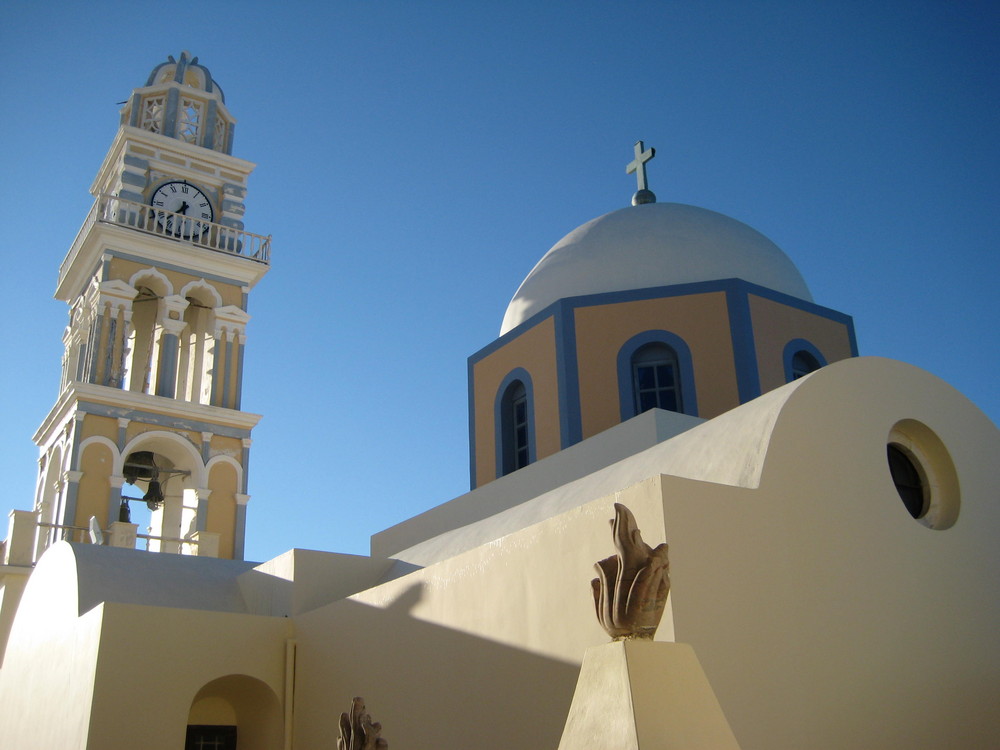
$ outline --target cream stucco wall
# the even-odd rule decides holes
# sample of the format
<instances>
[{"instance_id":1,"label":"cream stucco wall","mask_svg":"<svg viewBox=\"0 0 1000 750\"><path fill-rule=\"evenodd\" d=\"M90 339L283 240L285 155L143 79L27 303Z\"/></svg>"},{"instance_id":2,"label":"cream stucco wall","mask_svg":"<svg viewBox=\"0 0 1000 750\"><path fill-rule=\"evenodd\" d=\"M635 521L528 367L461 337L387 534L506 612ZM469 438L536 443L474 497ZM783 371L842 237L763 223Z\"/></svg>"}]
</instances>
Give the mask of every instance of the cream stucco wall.
<instances>
[{"instance_id":1,"label":"cream stucco wall","mask_svg":"<svg viewBox=\"0 0 1000 750\"><path fill-rule=\"evenodd\" d=\"M987 747L1000 733L1000 654L994 645L1000 622L995 541L1000 533L993 469L1000 460L1000 432L955 389L916 368L872 357L841 361L544 496L445 534L472 534L487 541L417 569L395 566L384 583L373 584L388 562L292 555L262 566L60 544L46 554L27 587L0 676L0 724L15 746L113 748L122 736L149 749L177 747L188 717L208 715L250 714L246 741L274 748L276 705L293 714L296 750L326 750L336 735L338 717L354 695L362 695L393 746L472 746L486 750L557 747L585 650L607 641L594 616L589 582L595 561L614 552L608 522L615 501L632 508L647 543L670 543L672 592L657 639L691 643L742 750L781 748L920 750ZM961 491L956 519L948 529L932 529L909 516L890 482L885 444L899 423L918 423L941 443L925 452L930 479L953 470ZM284 689L295 639L294 703Z\"/></svg>"},{"instance_id":2,"label":"cream stucco wall","mask_svg":"<svg viewBox=\"0 0 1000 750\"><path fill-rule=\"evenodd\" d=\"M577 487L576 504L469 551L298 618L302 661L296 726L302 749L318 748L334 727L334 715L324 715L328 695L364 694L388 736L418 747L430 741L453 745L475 735L477 747L556 746L562 716L566 714L583 650L607 639L595 621L588 583L594 561L612 552L607 522L616 499L632 508L647 541L671 543L673 592L659 637L693 644L742 748L984 748L1000 731L994 708L1000 698L1000 657L994 643L1000 620L995 554L1000 521L990 469L1000 458L1000 436L989 420L952 388L926 373L889 360L862 358L836 364L731 412L729 445L699 439L711 421L601 473L626 477L630 465L649 478L610 494L588 500L586 481ZM885 441L900 420L917 420L934 432L947 448L963 489L958 523L946 530L933 530L909 517L889 479ZM689 477L659 476L657 457L681 456L697 465ZM321 647L322 633L343 636ZM670 454L671 441L689 448ZM725 459L713 462L713 448Z\"/></svg>"}]
</instances>

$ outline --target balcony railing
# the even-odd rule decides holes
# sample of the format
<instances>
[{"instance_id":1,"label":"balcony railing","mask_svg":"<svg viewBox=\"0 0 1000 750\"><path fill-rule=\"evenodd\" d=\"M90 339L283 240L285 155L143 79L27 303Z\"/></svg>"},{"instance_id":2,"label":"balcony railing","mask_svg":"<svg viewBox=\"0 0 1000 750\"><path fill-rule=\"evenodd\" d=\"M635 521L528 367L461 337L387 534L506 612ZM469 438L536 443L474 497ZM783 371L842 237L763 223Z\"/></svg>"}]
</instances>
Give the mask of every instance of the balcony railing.
<instances>
[{"instance_id":1,"label":"balcony railing","mask_svg":"<svg viewBox=\"0 0 1000 750\"><path fill-rule=\"evenodd\" d=\"M79 232L68 257L73 257L74 252L87 234L87 230L97 222L127 227L145 233L168 238L210 250L244 257L263 264L269 264L271 237L254 234L241 230L113 196L102 194L98 198Z\"/></svg>"},{"instance_id":2,"label":"balcony railing","mask_svg":"<svg viewBox=\"0 0 1000 750\"><path fill-rule=\"evenodd\" d=\"M58 541L82 542L134 549L144 540L145 549L152 552L155 545L158 551L209 557L219 557L219 534L215 532L198 531L181 538L138 533L138 525L116 521L106 529L97 528L95 534L96 520L91 518L92 525L86 527L40 522L36 511L11 511L7 539L0 543L0 566L32 567L48 547Z\"/></svg>"}]
</instances>

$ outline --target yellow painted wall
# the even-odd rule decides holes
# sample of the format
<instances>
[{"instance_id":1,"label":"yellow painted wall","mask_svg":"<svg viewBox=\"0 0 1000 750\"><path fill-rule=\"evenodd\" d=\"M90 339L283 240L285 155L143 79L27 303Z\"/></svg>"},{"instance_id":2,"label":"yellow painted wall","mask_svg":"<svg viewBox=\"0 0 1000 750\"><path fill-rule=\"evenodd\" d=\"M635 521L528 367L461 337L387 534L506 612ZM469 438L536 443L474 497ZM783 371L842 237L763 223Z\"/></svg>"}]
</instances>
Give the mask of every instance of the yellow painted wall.
<instances>
[{"instance_id":1,"label":"yellow painted wall","mask_svg":"<svg viewBox=\"0 0 1000 750\"><path fill-rule=\"evenodd\" d=\"M130 441L141 434L152 431L165 431L185 437L193 445L200 450L201 444L201 432L171 428L167 429L160 425L150 424L133 420L129 424L126 430L126 442Z\"/></svg>"},{"instance_id":2,"label":"yellow painted wall","mask_svg":"<svg viewBox=\"0 0 1000 750\"><path fill-rule=\"evenodd\" d=\"M202 278L170 269L165 269L149 263L141 263L116 257L111 259L108 264L108 278L113 279L119 279L127 282L138 271L148 269L151 265L171 281L175 295L189 282ZM215 288L222 298L222 304L242 307L242 289L239 285L227 284L214 280L207 282Z\"/></svg>"},{"instance_id":3,"label":"yellow painted wall","mask_svg":"<svg viewBox=\"0 0 1000 750\"><path fill-rule=\"evenodd\" d=\"M737 406L739 402L726 297L722 292L624 302L575 309L576 333L583 438L590 437L621 422L617 361L618 353L624 343L635 335L648 330L659 329L674 333L686 342L691 351L700 417L712 417Z\"/></svg>"},{"instance_id":4,"label":"yellow painted wall","mask_svg":"<svg viewBox=\"0 0 1000 750\"><path fill-rule=\"evenodd\" d=\"M233 555L236 508L235 494L239 492L237 472L233 466L222 462L212 467L209 476L209 487L212 491L208 500L207 531L219 533L219 557L231 559Z\"/></svg>"},{"instance_id":5,"label":"yellow painted wall","mask_svg":"<svg viewBox=\"0 0 1000 750\"><path fill-rule=\"evenodd\" d=\"M555 349L555 326L553 317L549 317L473 365L476 455L476 485L481 485L496 478L495 439L495 421L494 408L498 389L504 378L515 368L523 368L531 375L533 394L536 459L540 459L557 452L561 449L558 406L558 388Z\"/></svg>"},{"instance_id":6,"label":"yellow painted wall","mask_svg":"<svg viewBox=\"0 0 1000 750\"><path fill-rule=\"evenodd\" d=\"M118 423L116 418L96 415L92 414L87 414L84 419L84 424L83 439L93 436L100 436L106 438L116 444L118 437Z\"/></svg>"},{"instance_id":7,"label":"yellow painted wall","mask_svg":"<svg viewBox=\"0 0 1000 750\"><path fill-rule=\"evenodd\" d=\"M823 354L829 364L852 356L849 329L843 323L761 297L749 295L749 303L754 334L761 391L766 392L786 383L783 355L784 347L789 341L799 338L809 341Z\"/></svg>"},{"instance_id":8,"label":"yellow painted wall","mask_svg":"<svg viewBox=\"0 0 1000 750\"><path fill-rule=\"evenodd\" d=\"M86 527L91 516L97 519L102 528L106 528L108 508L111 487L109 478L113 470L113 453L107 445L99 443L91 443L81 452L80 465L83 475L80 480L78 489L76 518L71 522L73 525ZM114 517L111 521L117 521Z\"/></svg>"}]
</instances>

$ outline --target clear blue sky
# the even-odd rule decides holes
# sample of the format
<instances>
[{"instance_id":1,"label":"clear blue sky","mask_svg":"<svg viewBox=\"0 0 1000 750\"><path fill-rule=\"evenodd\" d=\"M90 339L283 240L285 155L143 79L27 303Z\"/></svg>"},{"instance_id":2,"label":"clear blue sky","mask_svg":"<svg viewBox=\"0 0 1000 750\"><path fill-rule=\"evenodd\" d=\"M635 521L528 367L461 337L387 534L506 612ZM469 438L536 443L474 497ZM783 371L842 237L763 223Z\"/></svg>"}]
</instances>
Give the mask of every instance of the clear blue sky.
<instances>
[{"instance_id":1,"label":"clear blue sky","mask_svg":"<svg viewBox=\"0 0 1000 750\"><path fill-rule=\"evenodd\" d=\"M119 105L167 55L187 49L213 72L237 121L234 154L257 163L247 202L247 229L274 237L272 270L251 295L244 409L264 414L252 446L247 556L263 560L294 546L364 554L370 534L468 490L467 356L495 339L509 297L542 254L566 233L591 218L628 204L635 183L623 170L638 138L658 149L648 175L659 200L696 204L733 216L769 236L798 264L818 303L854 315L861 353L909 361L946 379L998 421L998 198L1000 102L999 7L995 2L397 2L277 3L8 2L0 24L0 145L4 175L0 217L7 268L0 284L5 353L0 360L3 492L0 509L31 507L38 456L30 438L56 398L66 306L52 299L57 269L92 203L88 188L117 129Z\"/></svg>"}]
</instances>

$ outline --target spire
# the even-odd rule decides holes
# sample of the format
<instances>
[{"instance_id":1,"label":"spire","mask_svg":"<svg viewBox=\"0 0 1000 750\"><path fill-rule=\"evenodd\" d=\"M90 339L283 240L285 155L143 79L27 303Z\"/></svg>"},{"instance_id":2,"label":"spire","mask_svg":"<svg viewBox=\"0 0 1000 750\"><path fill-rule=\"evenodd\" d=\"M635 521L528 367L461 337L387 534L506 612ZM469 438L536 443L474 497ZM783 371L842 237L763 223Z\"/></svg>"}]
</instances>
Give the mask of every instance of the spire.
<instances>
[{"instance_id":1,"label":"spire","mask_svg":"<svg viewBox=\"0 0 1000 750\"><path fill-rule=\"evenodd\" d=\"M632 198L632 206L656 202L656 195L648 189L645 164L655 156L655 148L644 149L644 143L640 140L634 145L634 160L626 166L626 174L636 173L637 179L637 191Z\"/></svg>"}]
</instances>

